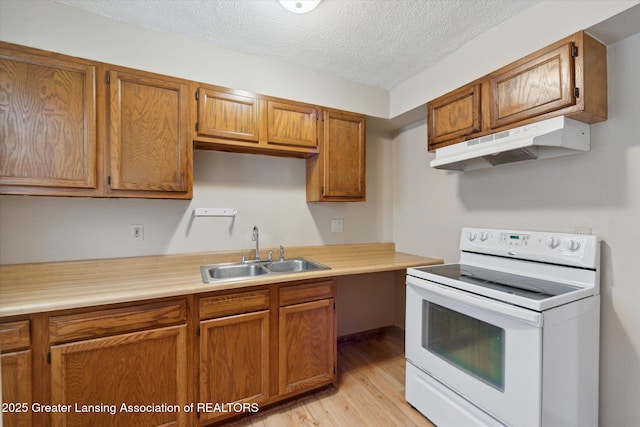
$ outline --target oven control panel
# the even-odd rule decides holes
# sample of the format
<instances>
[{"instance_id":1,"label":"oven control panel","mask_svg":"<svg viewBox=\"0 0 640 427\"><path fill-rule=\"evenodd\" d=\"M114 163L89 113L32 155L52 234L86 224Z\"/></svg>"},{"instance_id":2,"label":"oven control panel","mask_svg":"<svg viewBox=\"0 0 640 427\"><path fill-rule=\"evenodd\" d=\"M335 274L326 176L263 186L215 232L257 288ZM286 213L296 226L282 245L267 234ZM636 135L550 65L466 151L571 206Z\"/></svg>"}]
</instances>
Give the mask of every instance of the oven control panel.
<instances>
[{"instance_id":1,"label":"oven control panel","mask_svg":"<svg viewBox=\"0 0 640 427\"><path fill-rule=\"evenodd\" d=\"M577 266L588 266L593 264L599 255L599 239L594 235L531 231L500 230L496 229L463 228L460 243L460 249L465 251L547 262L558 263L566 263Z\"/></svg>"},{"instance_id":2,"label":"oven control panel","mask_svg":"<svg viewBox=\"0 0 640 427\"><path fill-rule=\"evenodd\" d=\"M500 242L505 245L512 246L524 246L528 245L530 234L508 233L500 233Z\"/></svg>"}]
</instances>

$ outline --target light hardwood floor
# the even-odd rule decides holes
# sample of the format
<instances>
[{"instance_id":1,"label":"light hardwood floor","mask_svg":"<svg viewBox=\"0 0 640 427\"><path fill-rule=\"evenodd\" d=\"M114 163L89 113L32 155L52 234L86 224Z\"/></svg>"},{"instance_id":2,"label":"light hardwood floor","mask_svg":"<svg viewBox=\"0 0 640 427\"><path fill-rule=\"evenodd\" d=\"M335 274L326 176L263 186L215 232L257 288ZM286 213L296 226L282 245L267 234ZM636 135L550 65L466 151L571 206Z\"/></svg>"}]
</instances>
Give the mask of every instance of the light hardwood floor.
<instances>
[{"instance_id":1,"label":"light hardwood floor","mask_svg":"<svg viewBox=\"0 0 640 427\"><path fill-rule=\"evenodd\" d=\"M262 426L266 427L331 426L345 427L364 426L370 427L385 426L404 426L435 427L429 421L407 403L404 398L404 379L405 373L404 342L402 338L390 335L378 338L372 338L362 341L339 344L338 349L338 387L321 392L230 424L236 427Z\"/></svg>"}]
</instances>

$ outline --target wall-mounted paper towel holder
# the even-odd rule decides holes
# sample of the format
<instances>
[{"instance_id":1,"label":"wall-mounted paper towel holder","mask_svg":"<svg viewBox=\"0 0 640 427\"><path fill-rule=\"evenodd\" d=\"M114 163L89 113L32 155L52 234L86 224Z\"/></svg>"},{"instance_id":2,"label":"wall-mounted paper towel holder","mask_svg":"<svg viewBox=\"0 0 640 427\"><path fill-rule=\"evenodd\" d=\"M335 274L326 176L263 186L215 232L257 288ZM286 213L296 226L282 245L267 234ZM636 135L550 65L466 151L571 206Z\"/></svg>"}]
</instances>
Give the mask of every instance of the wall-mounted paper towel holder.
<instances>
[{"instance_id":1,"label":"wall-mounted paper towel holder","mask_svg":"<svg viewBox=\"0 0 640 427\"><path fill-rule=\"evenodd\" d=\"M233 208L195 208L192 214L196 217L233 217L237 216L237 209Z\"/></svg>"}]
</instances>

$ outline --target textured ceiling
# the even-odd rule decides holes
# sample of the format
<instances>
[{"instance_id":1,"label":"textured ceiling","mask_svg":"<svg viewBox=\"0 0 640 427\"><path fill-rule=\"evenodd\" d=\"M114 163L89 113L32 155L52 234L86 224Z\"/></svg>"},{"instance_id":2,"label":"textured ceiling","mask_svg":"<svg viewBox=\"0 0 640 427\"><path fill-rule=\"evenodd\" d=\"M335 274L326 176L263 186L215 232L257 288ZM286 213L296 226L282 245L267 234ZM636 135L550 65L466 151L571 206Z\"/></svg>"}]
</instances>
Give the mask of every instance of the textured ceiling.
<instances>
[{"instance_id":1,"label":"textured ceiling","mask_svg":"<svg viewBox=\"0 0 640 427\"><path fill-rule=\"evenodd\" d=\"M323 0L315 10L305 15L288 12L275 0L54 0L62 3L108 17L162 31L180 34L218 46L254 55L275 59L292 65L376 87L390 89L412 76L429 67L470 40L510 17L518 14L540 1L488 0Z\"/></svg>"}]
</instances>

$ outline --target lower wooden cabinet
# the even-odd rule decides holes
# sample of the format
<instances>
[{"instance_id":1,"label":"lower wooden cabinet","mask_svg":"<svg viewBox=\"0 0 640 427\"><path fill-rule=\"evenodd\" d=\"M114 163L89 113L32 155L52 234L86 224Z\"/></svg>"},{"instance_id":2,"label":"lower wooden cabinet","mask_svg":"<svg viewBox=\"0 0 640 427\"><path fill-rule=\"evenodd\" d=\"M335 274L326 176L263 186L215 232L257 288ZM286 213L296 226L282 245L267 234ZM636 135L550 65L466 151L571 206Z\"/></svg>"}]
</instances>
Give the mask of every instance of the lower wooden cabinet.
<instances>
[{"instance_id":1,"label":"lower wooden cabinet","mask_svg":"<svg viewBox=\"0 0 640 427\"><path fill-rule=\"evenodd\" d=\"M322 300L282 307L279 310L279 393L285 395L313 388L333 381L335 374L335 352L334 299L324 299Z\"/></svg>"},{"instance_id":2,"label":"lower wooden cabinet","mask_svg":"<svg viewBox=\"0 0 640 427\"><path fill-rule=\"evenodd\" d=\"M51 350L51 399L53 405L69 405L70 412L52 412L52 425L57 426L137 426L187 426L187 415L182 409L187 403L187 362L186 325L174 326L53 346Z\"/></svg>"},{"instance_id":3,"label":"lower wooden cabinet","mask_svg":"<svg viewBox=\"0 0 640 427\"><path fill-rule=\"evenodd\" d=\"M143 426L184 427L213 424L242 413L255 412L279 401L333 383L336 373L335 280L324 278L254 287L241 291L226 291L142 303L34 314L29 319L7 318L0 326L3 402L21 404L27 410L2 413L5 426ZM33 405L47 405L66 410L44 411L34 416Z\"/></svg>"},{"instance_id":4,"label":"lower wooden cabinet","mask_svg":"<svg viewBox=\"0 0 640 427\"><path fill-rule=\"evenodd\" d=\"M204 321L200 325L200 403L261 403L269 399L269 310L242 314ZM228 414L223 411L203 411L200 415L201 421L217 418Z\"/></svg>"},{"instance_id":5,"label":"lower wooden cabinet","mask_svg":"<svg viewBox=\"0 0 640 427\"><path fill-rule=\"evenodd\" d=\"M0 357L2 384L2 400L3 406L1 426L27 427L32 425L31 405L33 401L32 396L32 355L30 335L30 323L28 319L23 321L0 323L0 347L3 353Z\"/></svg>"}]
</instances>

